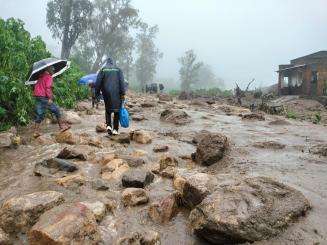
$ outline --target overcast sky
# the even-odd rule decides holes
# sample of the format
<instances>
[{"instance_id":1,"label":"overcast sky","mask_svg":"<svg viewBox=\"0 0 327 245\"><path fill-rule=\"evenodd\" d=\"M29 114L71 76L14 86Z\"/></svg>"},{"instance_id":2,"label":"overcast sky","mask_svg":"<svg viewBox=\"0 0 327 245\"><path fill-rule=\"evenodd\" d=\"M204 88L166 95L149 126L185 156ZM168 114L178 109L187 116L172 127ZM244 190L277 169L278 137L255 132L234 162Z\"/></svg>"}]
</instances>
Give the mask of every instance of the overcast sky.
<instances>
[{"instance_id":1,"label":"overcast sky","mask_svg":"<svg viewBox=\"0 0 327 245\"><path fill-rule=\"evenodd\" d=\"M327 0L179 0L134 0L133 5L140 10L140 14L144 21L151 24L157 24L160 29L157 41L158 48L165 54L158 67L158 77L165 78L178 78L178 65L177 60L187 49L194 49L202 61L209 64L218 76L222 77L231 87L235 81L245 84L253 78L257 81L257 86L273 84L278 79L275 72L279 64L286 63L291 59L321 50L327 50ZM48 44L51 50L57 49L58 43L52 39L45 22L46 0L0 0L0 14L1 18L15 17L20 18L26 22L26 28L34 35L41 35Z\"/></svg>"}]
</instances>

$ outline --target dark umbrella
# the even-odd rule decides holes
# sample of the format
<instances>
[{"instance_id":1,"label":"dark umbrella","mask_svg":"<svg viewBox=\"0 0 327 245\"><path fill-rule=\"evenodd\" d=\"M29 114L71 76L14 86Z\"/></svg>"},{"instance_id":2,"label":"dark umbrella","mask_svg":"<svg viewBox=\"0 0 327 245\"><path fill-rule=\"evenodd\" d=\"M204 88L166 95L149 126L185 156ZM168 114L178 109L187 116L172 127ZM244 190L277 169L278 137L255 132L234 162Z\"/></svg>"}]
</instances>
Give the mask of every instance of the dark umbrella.
<instances>
[{"instance_id":1,"label":"dark umbrella","mask_svg":"<svg viewBox=\"0 0 327 245\"><path fill-rule=\"evenodd\" d=\"M53 67L54 71L53 77L55 77L61 74L65 71L70 67L70 62L66 60L62 60L55 58L47 58L34 63L29 74L28 79L25 83L27 85L31 85L35 84L39 77L44 71L45 69L49 67Z\"/></svg>"}]
</instances>

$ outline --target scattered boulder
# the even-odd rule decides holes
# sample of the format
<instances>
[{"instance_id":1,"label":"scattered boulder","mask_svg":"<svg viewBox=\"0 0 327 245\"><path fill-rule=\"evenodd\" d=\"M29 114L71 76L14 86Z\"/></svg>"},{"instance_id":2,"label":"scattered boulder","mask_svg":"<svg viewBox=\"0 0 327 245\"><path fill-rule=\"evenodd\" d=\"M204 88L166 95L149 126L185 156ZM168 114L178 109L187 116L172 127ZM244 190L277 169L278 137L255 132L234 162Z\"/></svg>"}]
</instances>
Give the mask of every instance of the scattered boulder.
<instances>
[{"instance_id":1,"label":"scattered boulder","mask_svg":"<svg viewBox=\"0 0 327 245\"><path fill-rule=\"evenodd\" d=\"M126 164L123 160L122 162L116 161L118 162L111 162L107 164L108 171L106 171L102 172L102 178L107 181L121 181L121 177L126 171L130 170L130 168L127 163Z\"/></svg>"},{"instance_id":2,"label":"scattered boulder","mask_svg":"<svg viewBox=\"0 0 327 245\"><path fill-rule=\"evenodd\" d=\"M134 168L140 167L144 165L146 163L144 159L139 157L125 156L122 158L128 163L129 167Z\"/></svg>"},{"instance_id":3,"label":"scattered boulder","mask_svg":"<svg viewBox=\"0 0 327 245\"><path fill-rule=\"evenodd\" d=\"M63 116L63 120L69 124L80 124L82 121L81 117L75 112L71 111L65 111Z\"/></svg>"},{"instance_id":4,"label":"scattered boulder","mask_svg":"<svg viewBox=\"0 0 327 245\"><path fill-rule=\"evenodd\" d=\"M176 168L174 167L168 166L168 167L160 171L160 173L159 173L162 177L172 179L175 177L176 172Z\"/></svg>"},{"instance_id":5,"label":"scattered boulder","mask_svg":"<svg viewBox=\"0 0 327 245\"><path fill-rule=\"evenodd\" d=\"M96 132L99 133L106 133L107 131L106 125L102 123L103 124L100 124L96 125Z\"/></svg>"},{"instance_id":6,"label":"scattered boulder","mask_svg":"<svg viewBox=\"0 0 327 245\"><path fill-rule=\"evenodd\" d=\"M0 227L0 244L3 245L9 245L11 244L10 239L8 234L6 234Z\"/></svg>"},{"instance_id":7,"label":"scattered boulder","mask_svg":"<svg viewBox=\"0 0 327 245\"><path fill-rule=\"evenodd\" d=\"M86 161L87 159L87 155L72 148L66 147L58 154L57 158L62 159L80 159L78 160Z\"/></svg>"},{"instance_id":8,"label":"scattered boulder","mask_svg":"<svg viewBox=\"0 0 327 245\"><path fill-rule=\"evenodd\" d=\"M83 102L80 102L76 105L75 110L77 111L81 111L79 112L85 111L91 108L91 104L90 103L86 101L81 101Z\"/></svg>"},{"instance_id":9,"label":"scattered boulder","mask_svg":"<svg viewBox=\"0 0 327 245\"><path fill-rule=\"evenodd\" d=\"M150 144L152 141L152 137L150 132L142 130L134 130L136 131L132 131L130 135L130 138L134 141L141 144Z\"/></svg>"},{"instance_id":10,"label":"scattered boulder","mask_svg":"<svg viewBox=\"0 0 327 245\"><path fill-rule=\"evenodd\" d=\"M191 208L193 208L197 205L201 203L203 199L209 195L214 190L218 183L216 179L211 175L194 171L190 171L181 169L176 173L173 184L175 189L181 194L182 201L184 206Z\"/></svg>"},{"instance_id":11,"label":"scattered boulder","mask_svg":"<svg viewBox=\"0 0 327 245\"><path fill-rule=\"evenodd\" d=\"M40 136L35 139L34 140L37 145L43 145L41 146L48 145L52 145L56 143L52 137L48 135L42 135Z\"/></svg>"},{"instance_id":12,"label":"scattered boulder","mask_svg":"<svg viewBox=\"0 0 327 245\"><path fill-rule=\"evenodd\" d=\"M327 157L327 144L319 144L321 145L316 145L311 148L310 151L312 153L316 155L321 155L319 156Z\"/></svg>"},{"instance_id":13,"label":"scattered boulder","mask_svg":"<svg viewBox=\"0 0 327 245\"><path fill-rule=\"evenodd\" d=\"M61 178L57 180L56 181L57 184L66 188L75 189L79 188L81 186L85 185L85 184L87 180L85 177L79 174L75 174L77 175L71 175Z\"/></svg>"},{"instance_id":14,"label":"scattered boulder","mask_svg":"<svg viewBox=\"0 0 327 245\"><path fill-rule=\"evenodd\" d=\"M148 231L134 232L122 238L118 239L117 245L139 245L137 244L146 245L159 245L161 244L160 240L160 236L159 233L151 230L146 230Z\"/></svg>"},{"instance_id":15,"label":"scattered boulder","mask_svg":"<svg viewBox=\"0 0 327 245\"><path fill-rule=\"evenodd\" d=\"M112 153L108 153L110 154L107 154L103 156L98 160L101 165L105 165L107 164L116 158L116 154Z\"/></svg>"},{"instance_id":16,"label":"scattered boulder","mask_svg":"<svg viewBox=\"0 0 327 245\"><path fill-rule=\"evenodd\" d=\"M165 155L163 156L162 156L159 162L160 166L160 171L164 170L165 169L168 167L177 167L178 165L178 160L174 157L170 155Z\"/></svg>"},{"instance_id":17,"label":"scattered boulder","mask_svg":"<svg viewBox=\"0 0 327 245\"><path fill-rule=\"evenodd\" d=\"M167 109L161 113L160 120L164 122L172 123L178 125L184 125L189 123L192 122L191 118L186 112L181 110L177 110Z\"/></svg>"},{"instance_id":18,"label":"scattered boulder","mask_svg":"<svg viewBox=\"0 0 327 245\"><path fill-rule=\"evenodd\" d=\"M205 107L209 105L204 101L199 99L195 99L191 101L190 104L191 105L203 107Z\"/></svg>"},{"instance_id":19,"label":"scattered boulder","mask_svg":"<svg viewBox=\"0 0 327 245\"><path fill-rule=\"evenodd\" d=\"M10 147L12 142L11 140L14 135L15 134L13 134L9 132L4 132L6 133L0 133L0 148L9 147Z\"/></svg>"},{"instance_id":20,"label":"scattered boulder","mask_svg":"<svg viewBox=\"0 0 327 245\"><path fill-rule=\"evenodd\" d=\"M224 135L217 133L210 133L203 135L200 139L199 144L198 142L196 153L193 154L193 159L199 164L201 164L205 166L209 166L214 164L221 160L224 156L224 154L227 149L229 144L228 142L228 138Z\"/></svg>"},{"instance_id":21,"label":"scattered boulder","mask_svg":"<svg viewBox=\"0 0 327 245\"><path fill-rule=\"evenodd\" d=\"M95 218L97 222L101 222L104 217L106 213L106 208L105 204L99 201L95 201L97 202L81 202L81 204L86 206L89 210L91 210L94 215Z\"/></svg>"},{"instance_id":22,"label":"scattered boulder","mask_svg":"<svg viewBox=\"0 0 327 245\"><path fill-rule=\"evenodd\" d=\"M122 179L122 183L123 187L129 188L130 187L139 188L143 188L152 183L154 179L154 175L150 172L139 169L131 169L123 174Z\"/></svg>"},{"instance_id":23,"label":"scattered boulder","mask_svg":"<svg viewBox=\"0 0 327 245\"><path fill-rule=\"evenodd\" d=\"M176 216L178 212L179 202L179 194L177 193L173 193L163 199L159 202L153 203L149 208L148 212L150 217L154 222L164 224L169 222L172 218Z\"/></svg>"},{"instance_id":24,"label":"scattered boulder","mask_svg":"<svg viewBox=\"0 0 327 245\"><path fill-rule=\"evenodd\" d=\"M256 142L253 146L257 148L268 149L280 150L285 148L286 146L286 145L273 141L268 141L264 142Z\"/></svg>"},{"instance_id":25,"label":"scattered boulder","mask_svg":"<svg viewBox=\"0 0 327 245\"><path fill-rule=\"evenodd\" d=\"M157 153L161 153L168 152L169 148L169 146L167 145L156 145L153 149L154 152Z\"/></svg>"},{"instance_id":26,"label":"scattered boulder","mask_svg":"<svg viewBox=\"0 0 327 245\"><path fill-rule=\"evenodd\" d=\"M52 158L54 159L49 159L36 164L34 170L34 174L37 176L42 176L50 174L54 174L60 171L67 172L69 173L77 171L78 169L77 165L75 165L75 164L65 160L56 158Z\"/></svg>"},{"instance_id":27,"label":"scattered boulder","mask_svg":"<svg viewBox=\"0 0 327 245\"><path fill-rule=\"evenodd\" d=\"M162 93L158 94L159 101L169 102L173 101L173 99L170 95Z\"/></svg>"},{"instance_id":28,"label":"scattered boulder","mask_svg":"<svg viewBox=\"0 0 327 245\"><path fill-rule=\"evenodd\" d=\"M109 190L110 186L105 181L101 179L97 179L93 181L92 180L91 185L94 190L101 191L105 191Z\"/></svg>"},{"instance_id":29,"label":"scattered boulder","mask_svg":"<svg viewBox=\"0 0 327 245\"><path fill-rule=\"evenodd\" d=\"M243 114L242 117L243 120L252 120L265 121L265 117L261 114L255 113L250 113L248 114Z\"/></svg>"},{"instance_id":30,"label":"scattered boulder","mask_svg":"<svg viewBox=\"0 0 327 245\"><path fill-rule=\"evenodd\" d=\"M129 134L125 133L120 133L119 135L111 137L111 141L112 140L120 144L130 144L131 139Z\"/></svg>"},{"instance_id":31,"label":"scattered boulder","mask_svg":"<svg viewBox=\"0 0 327 245\"><path fill-rule=\"evenodd\" d=\"M46 191L42 192L38 192L30 194L12 198L4 202L0 210L0 226L5 232L10 233L27 232L29 228L35 224L42 213L64 202L64 198L62 193L57 192L53 191Z\"/></svg>"},{"instance_id":32,"label":"scattered boulder","mask_svg":"<svg viewBox=\"0 0 327 245\"><path fill-rule=\"evenodd\" d=\"M146 119L144 115L142 114L136 114L132 116L132 120L134 121L141 122L139 121L144 121Z\"/></svg>"},{"instance_id":33,"label":"scattered boulder","mask_svg":"<svg viewBox=\"0 0 327 245\"><path fill-rule=\"evenodd\" d=\"M298 191L292 188L268 178L262 177L249 178L239 182L227 185L221 187L212 194L204 199L201 204L191 212L189 219L193 230L196 235L214 244L230 244L251 242L268 239L279 234L292 222L300 216L304 215L310 207L308 200Z\"/></svg>"},{"instance_id":34,"label":"scattered boulder","mask_svg":"<svg viewBox=\"0 0 327 245\"><path fill-rule=\"evenodd\" d=\"M131 154L132 157L136 157L136 158L140 157L144 157L148 155L148 152L143 150L138 149L138 150L133 151Z\"/></svg>"},{"instance_id":35,"label":"scattered boulder","mask_svg":"<svg viewBox=\"0 0 327 245\"><path fill-rule=\"evenodd\" d=\"M76 145L78 142L78 137L75 135L69 130L66 131L57 133L56 135L55 133L55 139L57 143L67 144L72 145Z\"/></svg>"},{"instance_id":36,"label":"scattered boulder","mask_svg":"<svg viewBox=\"0 0 327 245\"><path fill-rule=\"evenodd\" d=\"M37 223L33 226L28 235L29 244L88 244L97 245L101 240L100 233L93 213L84 205L80 203L76 203L74 204L66 204L53 208L42 215Z\"/></svg>"},{"instance_id":37,"label":"scattered boulder","mask_svg":"<svg viewBox=\"0 0 327 245\"><path fill-rule=\"evenodd\" d=\"M149 199L149 198L145 190L141 188L128 188L124 190L122 194L122 201L125 206L136 206L148 203Z\"/></svg>"},{"instance_id":38,"label":"scattered boulder","mask_svg":"<svg viewBox=\"0 0 327 245\"><path fill-rule=\"evenodd\" d=\"M153 101L148 101L150 102L145 102L141 104L141 107L144 108L150 108L158 106L157 105L157 103Z\"/></svg>"}]
</instances>

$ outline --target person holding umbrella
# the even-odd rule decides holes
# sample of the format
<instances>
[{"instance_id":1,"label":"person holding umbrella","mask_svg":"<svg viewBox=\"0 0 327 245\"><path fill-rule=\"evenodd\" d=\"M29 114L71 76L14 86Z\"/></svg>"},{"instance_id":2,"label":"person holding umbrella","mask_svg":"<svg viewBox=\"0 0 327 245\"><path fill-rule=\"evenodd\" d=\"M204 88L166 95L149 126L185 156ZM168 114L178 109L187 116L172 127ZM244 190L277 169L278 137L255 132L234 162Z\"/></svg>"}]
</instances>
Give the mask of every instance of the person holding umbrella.
<instances>
[{"instance_id":1,"label":"person holding umbrella","mask_svg":"<svg viewBox=\"0 0 327 245\"><path fill-rule=\"evenodd\" d=\"M52 89L53 85L53 76L60 73L65 67L59 63L61 61L55 61L52 59L46 59L48 60L43 60L34 64L28 83L34 84L29 82L34 80L36 78L38 78L34 86L33 95L36 102L35 113L36 111L34 134L35 139L40 136L40 123L44 120L46 111L50 109L50 112L56 116L60 129L63 131L70 129L70 126L64 123L62 119L62 116L58 107L53 101L53 93Z\"/></svg>"},{"instance_id":2,"label":"person holding umbrella","mask_svg":"<svg viewBox=\"0 0 327 245\"><path fill-rule=\"evenodd\" d=\"M107 131L109 135L118 135L119 125L119 111L122 106L122 103L125 98L125 93L126 93L125 89L123 73L119 68L115 66L113 60L110 58L108 58L104 67L100 71L97 77L96 86L95 84L96 95L98 99L101 91L103 96L105 104L106 114L106 119ZM112 126L112 114L114 114L114 120Z\"/></svg>"}]
</instances>

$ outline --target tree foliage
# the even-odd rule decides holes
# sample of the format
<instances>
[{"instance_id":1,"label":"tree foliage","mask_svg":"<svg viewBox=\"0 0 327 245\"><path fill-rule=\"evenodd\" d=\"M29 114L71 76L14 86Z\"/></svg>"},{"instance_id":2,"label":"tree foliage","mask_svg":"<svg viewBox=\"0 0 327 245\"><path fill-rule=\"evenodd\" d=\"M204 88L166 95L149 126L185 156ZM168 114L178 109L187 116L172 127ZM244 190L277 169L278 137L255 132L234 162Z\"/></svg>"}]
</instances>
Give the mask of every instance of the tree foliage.
<instances>
[{"instance_id":1,"label":"tree foliage","mask_svg":"<svg viewBox=\"0 0 327 245\"><path fill-rule=\"evenodd\" d=\"M136 78L142 89L144 89L146 84L153 81L154 77L156 73L156 69L158 61L162 58L163 55L155 45L154 40L159 31L158 26L153 26L151 27L146 24L142 24L141 32L137 35L137 51L138 57L135 64L136 72Z\"/></svg>"},{"instance_id":2,"label":"tree foliage","mask_svg":"<svg viewBox=\"0 0 327 245\"><path fill-rule=\"evenodd\" d=\"M89 23L90 17L93 10L93 6L91 0L50 0L47 5L47 24L50 29L52 33L54 38L59 38L62 42L61 57L65 59L69 58L71 50L73 46L76 42L78 38L86 29Z\"/></svg>"},{"instance_id":3,"label":"tree foliage","mask_svg":"<svg viewBox=\"0 0 327 245\"><path fill-rule=\"evenodd\" d=\"M203 63L201 62L197 62L197 57L193 50L189 50L180 58L178 60L181 66L180 70L179 71L181 83L181 87L182 91L189 91L191 90L191 86L195 84L199 81L199 74L200 70L203 65Z\"/></svg>"},{"instance_id":4,"label":"tree foliage","mask_svg":"<svg viewBox=\"0 0 327 245\"><path fill-rule=\"evenodd\" d=\"M45 44L40 37L32 38L28 32L24 28L24 22L12 18L5 21L0 18L0 131L6 129L12 125L26 125L33 116L34 106L34 100L32 96L32 90L30 86L24 86L30 68L33 63L39 60L52 56L47 50ZM83 74L77 68L73 68L57 79L58 83L55 81L55 88L58 102L62 105L71 107L79 98L85 98L85 89L76 86L76 82ZM58 91L58 87L61 94L65 93L65 97L60 97ZM71 100L72 97L75 101L67 103L67 100Z\"/></svg>"},{"instance_id":5,"label":"tree foliage","mask_svg":"<svg viewBox=\"0 0 327 245\"><path fill-rule=\"evenodd\" d=\"M210 66L206 64L203 64L199 70L198 77L198 82L194 85L195 89L205 89L218 88L222 89L225 87L224 82L221 78L217 77Z\"/></svg>"}]
</instances>

